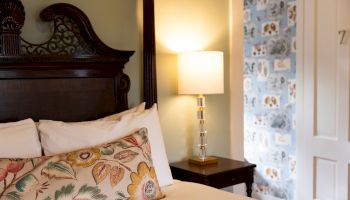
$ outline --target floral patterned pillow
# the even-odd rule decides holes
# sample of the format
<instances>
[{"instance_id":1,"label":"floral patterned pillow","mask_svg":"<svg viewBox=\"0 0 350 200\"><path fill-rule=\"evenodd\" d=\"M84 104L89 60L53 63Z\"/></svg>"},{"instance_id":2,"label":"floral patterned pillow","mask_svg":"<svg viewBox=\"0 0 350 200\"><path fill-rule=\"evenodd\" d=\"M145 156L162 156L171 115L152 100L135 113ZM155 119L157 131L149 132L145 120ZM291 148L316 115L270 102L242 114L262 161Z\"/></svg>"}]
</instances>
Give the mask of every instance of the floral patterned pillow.
<instances>
[{"instance_id":1,"label":"floral patterned pillow","mask_svg":"<svg viewBox=\"0 0 350 200\"><path fill-rule=\"evenodd\" d=\"M64 200L68 199L77 200L105 200L114 199L118 200L131 199L158 199L163 198L153 166L151 157L150 146L147 135L147 129L144 128L132 134L109 144L97 146L92 148L79 150L74 152L54 156L29 159L0 159L0 199L23 200L33 199L54 200Z\"/></svg>"}]
</instances>

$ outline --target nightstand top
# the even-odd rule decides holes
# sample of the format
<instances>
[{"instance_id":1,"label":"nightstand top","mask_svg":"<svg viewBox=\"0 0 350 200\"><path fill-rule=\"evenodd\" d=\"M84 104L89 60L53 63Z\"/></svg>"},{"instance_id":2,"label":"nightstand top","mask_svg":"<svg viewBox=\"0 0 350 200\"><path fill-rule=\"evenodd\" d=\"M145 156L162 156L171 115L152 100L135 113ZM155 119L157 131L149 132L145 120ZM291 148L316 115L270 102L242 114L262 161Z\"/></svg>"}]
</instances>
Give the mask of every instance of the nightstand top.
<instances>
[{"instance_id":1,"label":"nightstand top","mask_svg":"<svg viewBox=\"0 0 350 200\"><path fill-rule=\"evenodd\" d=\"M234 160L225 158L217 157L218 159L218 163L216 164L211 164L202 166L189 163L187 160L178 162L170 163L171 168L177 168L195 173L200 174L204 176L208 176L220 173L222 173L230 171L237 171L245 169L254 168L256 167L256 165L251 163Z\"/></svg>"}]
</instances>

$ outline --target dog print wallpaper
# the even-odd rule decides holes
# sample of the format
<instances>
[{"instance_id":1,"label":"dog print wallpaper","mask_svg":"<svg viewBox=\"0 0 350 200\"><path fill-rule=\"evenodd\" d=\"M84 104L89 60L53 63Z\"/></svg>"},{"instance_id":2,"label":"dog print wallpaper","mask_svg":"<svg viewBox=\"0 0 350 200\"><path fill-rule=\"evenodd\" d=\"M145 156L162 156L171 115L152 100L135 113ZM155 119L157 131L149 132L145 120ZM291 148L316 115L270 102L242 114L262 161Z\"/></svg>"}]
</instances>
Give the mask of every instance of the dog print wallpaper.
<instances>
[{"instance_id":1,"label":"dog print wallpaper","mask_svg":"<svg viewBox=\"0 0 350 200\"><path fill-rule=\"evenodd\" d=\"M244 118L244 124L245 138L244 143L245 153L245 158L250 162L257 164L253 194L257 199L294 199L295 187L296 165L296 149L295 114L296 90L296 0L244 0L244 19L245 47L244 51L245 57L244 62L244 103L245 107Z\"/></svg>"}]
</instances>

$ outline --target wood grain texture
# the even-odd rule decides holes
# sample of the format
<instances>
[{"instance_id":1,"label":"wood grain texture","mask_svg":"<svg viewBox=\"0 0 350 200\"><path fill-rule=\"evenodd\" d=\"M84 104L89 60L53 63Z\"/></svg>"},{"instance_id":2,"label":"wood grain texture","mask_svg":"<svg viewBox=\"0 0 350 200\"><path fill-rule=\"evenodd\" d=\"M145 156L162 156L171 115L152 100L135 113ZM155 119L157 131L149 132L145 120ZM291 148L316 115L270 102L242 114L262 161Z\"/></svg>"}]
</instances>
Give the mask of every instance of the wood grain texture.
<instances>
[{"instance_id":1,"label":"wood grain texture","mask_svg":"<svg viewBox=\"0 0 350 200\"><path fill-rule=\"evenodd\" d=\"M144 33L143 37L144 53L144 78L143 82L144 86L144 99L146 103L147 108L151 107L155 103L157 103L157 88L156 65L156 58L155 35L155 31L154 8L154 0L143 0L143 16L144 20L143 23Z\"/></svg>"},{"instance_id":2,"label":"wood grain texture","mask_svg":"<svg viewBox=\"0 0 350 200\"><path fill-rule=\"evenodd\" d=\"M0 94L1 98L0 105L1 110L0 115L0 119L9 121L28 118L32 118L35 120L46 119L70 121L91 120L105 115L114 113L116 109L115 105L114 86L113 88L114 78L82 78L80 79L74 78L72 79L42 79L0 80Z\"/></svg>"}]
</instances>

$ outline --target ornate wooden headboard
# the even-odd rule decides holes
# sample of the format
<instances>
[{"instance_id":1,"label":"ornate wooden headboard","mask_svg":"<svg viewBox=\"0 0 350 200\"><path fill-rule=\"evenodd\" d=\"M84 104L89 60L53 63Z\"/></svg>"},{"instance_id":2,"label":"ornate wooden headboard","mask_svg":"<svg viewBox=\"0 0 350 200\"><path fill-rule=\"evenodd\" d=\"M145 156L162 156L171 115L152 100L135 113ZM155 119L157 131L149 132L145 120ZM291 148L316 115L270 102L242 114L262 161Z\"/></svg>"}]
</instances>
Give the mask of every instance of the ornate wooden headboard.
<instances>
[{"instance_id":1,"label":"ornate wooden headboard","mask_svg":"<svg viewBox=\"0 0 350 200\"><path fill-rule=\"evenodd\" d=\"M134 51L122 51L113 49L104 44L96 35L86 15L79 9L69 4L60 3L52 5L41 11L40 19L53 23L53 31L52 36L47 42L40 44L33 44L20 38L20 31L24 23L25 15L22 3L18 0L0 0L0 7L0 121L12 121L30 117L36 120L41 119L49 119L69 121L77 121L93 119L127 109L128 105L127 96L130 86L129 77L123 73L124 66L132 55ZM144 0L144 23L148 25L144 29L144 61L145 65L144 76L144 92L148 107L156 101L155 61L154 34L154 19L153 0Z\"/></svg>"}]
</instances>

